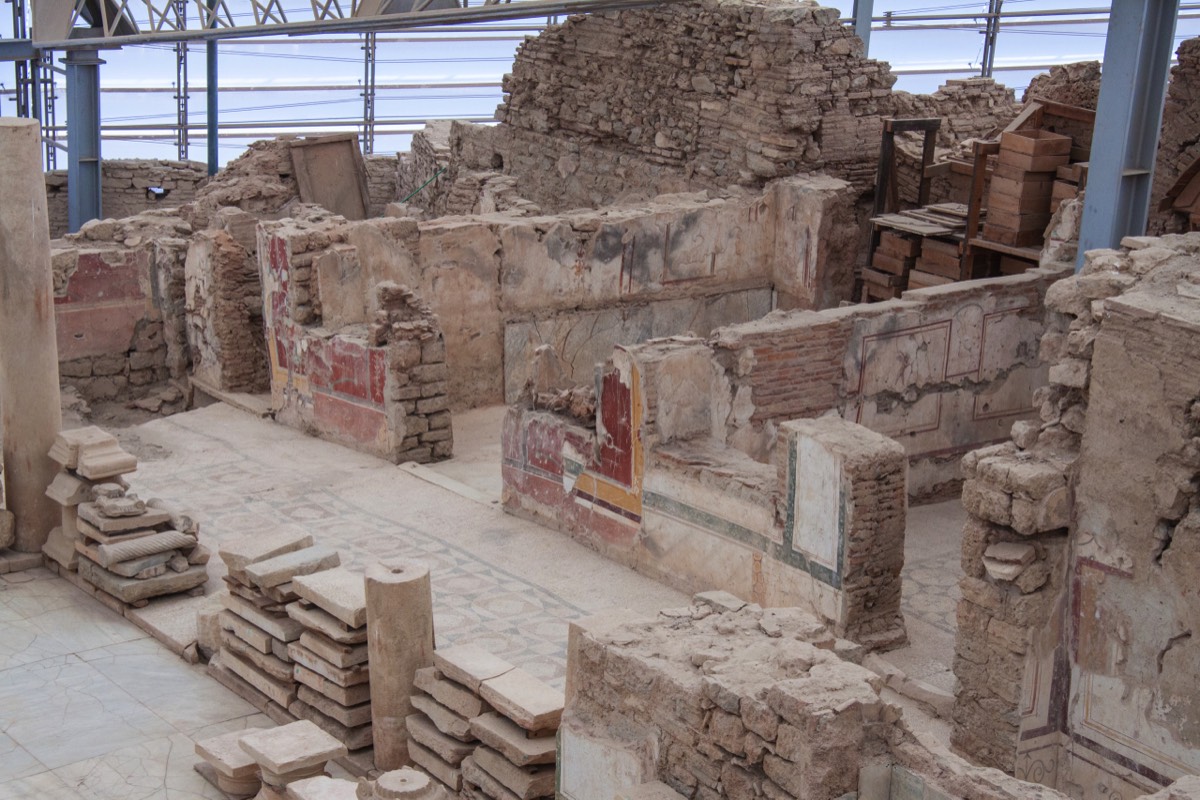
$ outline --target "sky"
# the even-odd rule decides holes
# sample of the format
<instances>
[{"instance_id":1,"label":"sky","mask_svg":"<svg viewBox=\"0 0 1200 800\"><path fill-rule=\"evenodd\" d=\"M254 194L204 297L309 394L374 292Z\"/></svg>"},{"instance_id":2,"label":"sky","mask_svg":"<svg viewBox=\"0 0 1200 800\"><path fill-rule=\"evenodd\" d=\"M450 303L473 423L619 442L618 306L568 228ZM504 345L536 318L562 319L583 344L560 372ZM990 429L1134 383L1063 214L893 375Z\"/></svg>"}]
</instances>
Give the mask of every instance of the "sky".
<instances>
[{"instance_id":1,"label":"sky","mask_svg":"<svg viewBox=\"0 0 1200 800\"><path fill-rule=\"evenodd\" d=\"M331 121L353 122L362 118L363 49L360 36L324 37L226 41L219 44L220 119L232 127L220 141L221 163L239 155L250 141L287 132L310 133L319 130L358 131L354 124L332 127ZM538 21L462 27L443 33L400 32L378 35L376 119L393 123L379 128L374 149L377 154L408 150L410 133L431 117L490 121L501 98L500 79L510 69L515 50L524 37L537 31ZM103 52L101 114L106 128L103 154L110 158L176 158L178 148L172 131L152 128L175 124L175 46L158 43ZM889 62L899 77L896 88L914 92L932 92L948 78L977 75L984 40L976 23L963 19L958 29L903 29L919 23L897 21L891 29L873 31L870 56ZM1025 67L1103 59L1106 25L1031 25L1006 21L1000 32L996 61L996 79L1020 93L1039 70ZM193 160L205 161L204 44L192 44L188 56L189 118L193 126L188 154ZM931 5L929 0L875 0L875 14L971 14L986 11L987 1ZM1058 8L1107 8L1106 2L1093 5L1049 0L1004 0L1005 13ZM1200 33L1200 9L1185 6L1176 33L1177 41ZM0 90L13 87L12 65L0 64ZM0 115L16 113L11 93L0 93ZM0 37L11 36L12 20L6 8L0 22ZM58 123L65 123L65 91L59 78ZM827 2L849 15L853 0ZM283 0L286 7L298 5L298 0Z\"/></svg>"}]
</instances>

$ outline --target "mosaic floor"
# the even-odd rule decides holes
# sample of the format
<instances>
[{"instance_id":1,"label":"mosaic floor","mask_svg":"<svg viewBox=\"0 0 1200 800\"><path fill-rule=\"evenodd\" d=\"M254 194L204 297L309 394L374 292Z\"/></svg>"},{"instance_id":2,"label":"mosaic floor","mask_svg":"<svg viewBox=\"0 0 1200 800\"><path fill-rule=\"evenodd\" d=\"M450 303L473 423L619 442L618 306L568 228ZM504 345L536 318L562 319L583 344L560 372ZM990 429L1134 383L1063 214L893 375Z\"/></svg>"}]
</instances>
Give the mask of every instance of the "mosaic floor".
<instances>
[{"instance_id":1,"label":"mosaic floor","mask_svg":"<svg viewBox=\"0 0 1200 800\"><path fill-rule=\"evenodd\" d=\"M485 457L441 473L475 487L474 501L415 476L412 472L310 437L218 404L123 431L122 438L143 462L132 483L143 497L159 496L195 514L202 522L202 537L210 542L282 527L306 532L341 551L346 564L358 568L373 559L394 556L419 559L431 565L438 644L473 641L561 687L564 678L566 631L570 619L617 604L645 611L686 604L684 596L602 558L557 533L502 513L488 498L496 482ZM3 800L188 800L221 797L192 771L194 740L226 731L270 722L254 709L126 621L43 569L0 577L0 788ZM962 511L957 502L911 510L904 604L912 644L892 656L911 675L949 690ZM193 617L195 601L161 605L166 616ZM209 592L220 587L220 563L214 558Z\"/></svg>"}]
</instances>

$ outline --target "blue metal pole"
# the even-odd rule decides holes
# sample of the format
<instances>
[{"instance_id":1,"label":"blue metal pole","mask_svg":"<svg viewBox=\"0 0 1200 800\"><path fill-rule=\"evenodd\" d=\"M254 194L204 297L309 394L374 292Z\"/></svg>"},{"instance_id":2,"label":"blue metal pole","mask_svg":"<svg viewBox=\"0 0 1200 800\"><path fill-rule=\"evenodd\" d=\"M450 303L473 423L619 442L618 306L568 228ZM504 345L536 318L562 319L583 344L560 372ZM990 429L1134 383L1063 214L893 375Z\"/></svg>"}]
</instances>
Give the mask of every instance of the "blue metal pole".
<instances>
[{"instance_id":1,"label":"blue metal pole","mask_svg":"<svg viewBox=\"0 0 1200 800\"><path fill-rule=\"evenodd\" d=\"M68 180L68 230L75 233L84 223L102 217L101 176L101 143L99 66L104 63L94 50L76 50L68 53L65 59L67 88Z\"/></svg>"},{"instance_id":2,"label":"blue metal pole","mask_svg":"<svg viewBox=\"0 0 1200 800\"><path fill-rule=\"evenodd\" d=\"M1092 146L1076 270L1082 269L1084 253L1090 249L1117 247L1124 236L1144 234L1148 216L1154 168L1178 12L1177 0L1122 0L1112 5L1106 42L1101 85Z\"/></svg>"},{"instance_id":3,"label":"blue metal pole","mask_svg":"<svg viewBox=\"0 0 1200 800\"><path fill-rule=\"evenodd\" d=\"M218 65L217 42L210 39L206 44L206 65L207 69L206 86L206 107L208 174L213 176L218 170L219 161L218 152Z\"/></svg>"},{"instance_id":4,"label":"blue metal pole","mask_svg":"<svg viewBox=\"0 0 1200 800\"><path fill-rule=\"evenodd\" d=\"M869 52L874 0L854 0L853 8L854 26L855 33L863 42L864 46L863 55L866 56Z\"/></svg>"}]
</instances>

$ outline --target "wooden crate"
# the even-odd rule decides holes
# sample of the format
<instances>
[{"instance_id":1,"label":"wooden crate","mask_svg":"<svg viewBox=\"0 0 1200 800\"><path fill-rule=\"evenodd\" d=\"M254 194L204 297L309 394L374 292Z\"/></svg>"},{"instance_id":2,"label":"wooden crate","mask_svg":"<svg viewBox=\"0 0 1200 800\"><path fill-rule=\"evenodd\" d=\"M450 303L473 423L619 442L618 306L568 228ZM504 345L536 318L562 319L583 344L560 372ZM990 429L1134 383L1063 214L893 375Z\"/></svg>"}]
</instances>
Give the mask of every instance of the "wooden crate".
<instances>
[{"instance_id":1,"label":"wooden crate","mask_svg":"<svg viewBox=\"0 0 1200 800\"><path fill-rule=\"evenodd\" d=\"M983 239L1014 247L1022 247L1041 246L1044 242L1044 227L1036 230L1013 230L994 226L989 223L985 223L982 234Z\"/></svg>"},{"instance_id":2,"label":"wooden crate","mask_svg":"<svg viewBox=\"0 0 1200 800\"><path fill-rule=\"evenodd\" d=\"M896 275L904 275L911 268L915 260L910 258L897 258L881 250L876 250L872 255L871 262L871 266L883 272L890 273Z\"/></svg>"},{"instance_id":3,"label":"wooden crate","mask_svg":"<svg viewBox=\"0 0 1200 800\"><path fill-rule=\"evenodd\" d=\"M1043 155L1031 155L1002 149L997 157L999 166L1009 166L1027 172L1042 172L1055 173L1058 167L1068 164L1070 160L1070 153Z\"/></svg>"},{"instance_id":4,"label":"wooden crate","mask_svg":"<svg viewBox=\"0 0 1200 800\"><path fill-rule=\"evenodd\" d=\"M1072 137L1038 129L1027 129L1025 130L1006 131L1001 134L1000 149L1002 153L1006 151L1030 156L1069 155L1072 145Z\"/></svg>"},{"instance_id":5,"label":"wooden crate","mask_svg":"<svg viewBox=\"0 0 1200 800\"><path fill-rule=\"evenodd\" d=\"M914 258L919 255L921 246L921 238L903 234L893 231L883 231L880 235L878 250L882 250L889 255L899 259Z\"/></svg>"},{"instance_id":6,"label":"wooden crate","mask_svg":"<svg viewBox=\"0 0 1200 800\"><path fill-rule=\"evenodd\" d=\"M995 210L990 210L986 224L993 228L1006 229L1012 231L1043 231L1051 219L1051 214L1048 210L1026 213Z\"/></svg>"}]
</instances>

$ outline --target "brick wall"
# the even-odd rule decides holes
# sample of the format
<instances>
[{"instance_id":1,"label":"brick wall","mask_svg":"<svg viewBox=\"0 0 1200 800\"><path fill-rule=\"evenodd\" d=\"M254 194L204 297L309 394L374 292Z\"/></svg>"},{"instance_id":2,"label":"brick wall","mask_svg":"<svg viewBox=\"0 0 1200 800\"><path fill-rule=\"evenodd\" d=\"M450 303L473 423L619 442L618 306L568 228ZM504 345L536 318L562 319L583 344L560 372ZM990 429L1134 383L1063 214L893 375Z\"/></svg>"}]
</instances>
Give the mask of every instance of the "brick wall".
<instances>
[{"instance_id":1,"label":"brick wall","mask_svg":"<svg viewBox=\"0 0 1200 800\"><path fill-rule=\"evenodd\" d=\"M295 219L259 224L257 253L264 289L264 314L273 401L278 421L389 460L426 462L450 457L452 450L445 343L437 319L413 292L387 281L367 284L370 296L361 299L372 308L368 324L336 328L321 328L315 263L331 257L336 265L359 256L346 246L345 221L316 208Z\"/></svg>"}]
</instances>

